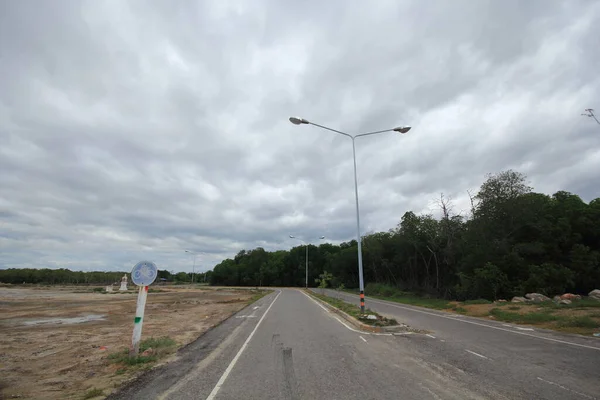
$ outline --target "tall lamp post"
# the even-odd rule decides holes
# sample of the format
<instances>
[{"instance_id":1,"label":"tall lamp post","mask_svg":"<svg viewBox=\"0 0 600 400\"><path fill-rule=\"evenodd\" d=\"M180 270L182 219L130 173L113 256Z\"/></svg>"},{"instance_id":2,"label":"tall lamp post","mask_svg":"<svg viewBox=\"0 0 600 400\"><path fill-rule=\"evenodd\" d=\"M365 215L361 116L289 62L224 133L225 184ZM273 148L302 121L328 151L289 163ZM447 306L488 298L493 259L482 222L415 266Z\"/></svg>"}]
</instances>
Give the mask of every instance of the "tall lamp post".
<instances>
[{"instance_id":1,"label":"tall lamp post","mask_svg":"<svg viewBox=\"0 0 600 400\"><path fill-rule=\"evenodd\" d=\"M187 253L189 253L193 255L193 263L192 280L192 284L194 283L195 271L195 265L197 253L187 250L184 251Z\"/></svg>"},{"instance_id":2,"label":"tall lamp post","mask_svg":"<svg viewBox=\"0 0 600 400\"><path fill-rule=\"evenodd\" d=\"M289 235L290 238L295 239L301 240L305 245L306 249L306 272L305 287L308 288L308 259L309 261L308 254L308 249L309 243L307 243L300 239L292 235ZM321 240L325 239L325 236L320 236L319 239Z\"/></svg>"},{"instance_id":3,"label":"tall lamp post","mask_svg":"<svg viewBox=\"0 0 600 400\"><path fill-rule=\"evenodd\" d=\"M354 168L354 178L355 190L356 212L357 239L358 255L359 280L360 300L361 313L365 312L364 289L363 269L362 256L362 248L360 230L359 200L358 196L357 173L356 161L355 138L389 132L407 133L412 128L409 126L404 126L395 128L352 135L324 126L314 123L302 118L296 117L290 117L289 121L296 125L309 124L342 135L351 139L352 141Z\"/></svg>"}]
</instances>

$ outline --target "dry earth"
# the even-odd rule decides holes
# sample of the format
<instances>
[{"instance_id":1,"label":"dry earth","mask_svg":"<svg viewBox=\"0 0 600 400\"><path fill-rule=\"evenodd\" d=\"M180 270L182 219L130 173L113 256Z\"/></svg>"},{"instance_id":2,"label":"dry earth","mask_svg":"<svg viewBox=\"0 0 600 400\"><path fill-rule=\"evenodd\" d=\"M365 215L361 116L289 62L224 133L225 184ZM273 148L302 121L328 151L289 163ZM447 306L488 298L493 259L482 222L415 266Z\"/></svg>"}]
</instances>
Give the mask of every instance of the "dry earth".
<instances>
[{"instance_id":1,"label":"dry earth","mask_svg":"<svg viewBox=\"0 0 600 400\"><path fill-rule=\"evenodd\" d=\"M91 288L65 287L39 288L14 288L0 287L0 398L45 399L82 399L90 388L100 388L107 395L118 386L141 372L140 368L129 368L126 373L116 372L120 367L108 361L108 355L130 346L137 295L135 291L103 294L91 292ZM201 288L156 287L161 293L149 293L143 327L143 338L170 336L180 347L191 342L207 330L246 306L255 293L248 290Z\"/></svg>"}]
</instances>

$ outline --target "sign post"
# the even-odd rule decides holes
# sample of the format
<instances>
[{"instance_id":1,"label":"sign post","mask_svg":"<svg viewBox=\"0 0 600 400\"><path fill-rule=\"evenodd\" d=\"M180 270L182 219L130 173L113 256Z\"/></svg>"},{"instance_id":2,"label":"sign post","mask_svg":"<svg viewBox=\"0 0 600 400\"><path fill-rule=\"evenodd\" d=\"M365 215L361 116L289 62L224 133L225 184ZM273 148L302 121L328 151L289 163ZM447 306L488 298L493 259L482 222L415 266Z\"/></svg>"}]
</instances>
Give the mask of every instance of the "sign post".
<instances>
[{"instance_id":1,"label":"sign post","mask_svg":"<svg viewBox=\"0 0 600 400\"><path fill-rule=\"evenodd\" d=\"M134 326L132 338L132 344L129 355L131 357L136 357L139 351L145 307L149 285L155 281L158 271L156 266L153 262L147 261L141 261L134 266L131 273L131 280L139 287L137 302L136 312L134 320Z\"/></svg>"}]
</instances>

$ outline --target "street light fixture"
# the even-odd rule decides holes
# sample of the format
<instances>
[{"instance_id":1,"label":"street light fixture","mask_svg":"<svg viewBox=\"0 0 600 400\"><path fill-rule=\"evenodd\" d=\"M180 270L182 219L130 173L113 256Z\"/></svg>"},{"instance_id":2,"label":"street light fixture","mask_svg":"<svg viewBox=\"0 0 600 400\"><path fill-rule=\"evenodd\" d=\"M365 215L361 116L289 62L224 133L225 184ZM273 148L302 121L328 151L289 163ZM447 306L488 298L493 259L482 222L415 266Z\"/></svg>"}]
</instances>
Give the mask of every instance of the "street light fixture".
<instances>
[{"instance_id":1,"label":"street light fixture","mask_svg":"<svg viewBox=\"0 0 600 400\"><path fill-rule=\"evenodd\" d=\"M596 117L594 113L594 109L589 108L584 110L586 112L581 114L582 116L586 116L592 118L599 124L600 124L600 122Z\"/></svg>"},{"instance_id":2,"label":"street light fixture","mask_svg":"<svg viewBox=\"0 0 600 400\"><path fill-rule=\"evenodd\" d=\"M353 135L346 133L314 123L302 118L296 117L290 117L289 121L295 125L308 124L346 136L352 140L354 167L354 178L355 190L356 212L357 238L358 256L359 278L360 300L361 313L365 312L364 291L363 266L362 257L362 248L360 230L360 223L359 204L357 178L356 156L355 145L355 138L378 134L392 131L404 134L408 132L411 128L410 126L402 126L390 129Z\"/></svg>"},{"instance_id":3,"label":"street light fixture","mask_svg":"<svg viewBox=\"0 0 600 400\"><path fill-rule=\"evenodd\" d=\"M308 254L308 249L309 243L304 242L303 240L295 237L296 236L290 235L289 234L289 238L301 240L305 245L306 249L306 272L305 287L308 288L308 259L309 261ZM320 236L319 239L321 240L325 239L325 236Z\"/></svg>"}]
</instances>

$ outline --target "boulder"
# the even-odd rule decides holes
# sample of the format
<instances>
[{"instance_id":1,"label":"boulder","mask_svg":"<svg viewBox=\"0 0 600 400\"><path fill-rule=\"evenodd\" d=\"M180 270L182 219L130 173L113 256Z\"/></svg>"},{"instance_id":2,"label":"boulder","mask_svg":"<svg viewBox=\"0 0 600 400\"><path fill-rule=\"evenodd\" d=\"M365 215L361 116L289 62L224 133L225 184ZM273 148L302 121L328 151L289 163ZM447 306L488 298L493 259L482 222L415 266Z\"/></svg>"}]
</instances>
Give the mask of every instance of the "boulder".
<instances>
[{"instance_id":1,"label":"boulder","mask_svg":"<svg viewBox=\"0 0 600 400\"><path fill-rule=\"evenodd\" d=\"M527 299L523 297L518 297L516 296L512 298L511 302L516 303L522 303L527 302Z\"/></svg>"},{"instance_id":2,"label":"boulder","mask_svg":"<svg viewBox=\"0 0 600 400\"><path fill-rule=\"evenodd\" d=\"M591 298L598 300L600 300L600 291L599 289L595 289L590 292L589 292L588 296Z\"/></svg>"},{"instance_id":3,"label":"boulder","mask_svg":"<svg viewBox=\"0 0 600 400\"><path fill-rule=\"evenodd\" d=\"M572 301L567 299L563 299L558 302L559 306L561 304L567 305L572 303Z\"/></svg>"},{"instance_id":4,"label":"boulder","mask_svg":"<svg viewBox=\"0 0 600 400\"><path fill-rule=\"evenodd\" d=\"M561 296L555 295L557 296L554 296L552 300L557 303L559 303L561 299Z\"/></svg>"},{"instance_id":5,"label":"boulder","mask_svg":"<svg viewBox=\"0 0 600 400\"><path fill-rule=\"evenodd\" d=\"M582 296L569 293L566 293L562 295L561 294L560 299L565 300L580 300Z\"/></svg>"},{"instance_id":6,"label":"boulder","mask_svg":"<svg viewBox=\"0 0 600 400\"><path fill-rule=\"evenodd\" d=\"M551 301L551 299L544 295L539 293L529 293L525 295L526 298L534 302L540 302Z\"/></svg>"}]
</instances>

